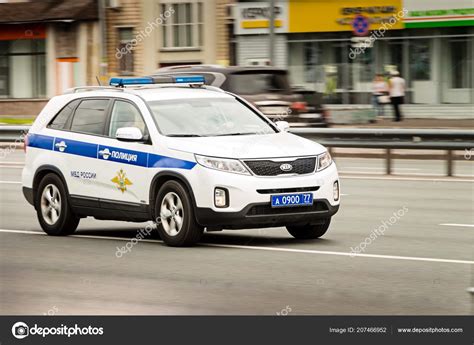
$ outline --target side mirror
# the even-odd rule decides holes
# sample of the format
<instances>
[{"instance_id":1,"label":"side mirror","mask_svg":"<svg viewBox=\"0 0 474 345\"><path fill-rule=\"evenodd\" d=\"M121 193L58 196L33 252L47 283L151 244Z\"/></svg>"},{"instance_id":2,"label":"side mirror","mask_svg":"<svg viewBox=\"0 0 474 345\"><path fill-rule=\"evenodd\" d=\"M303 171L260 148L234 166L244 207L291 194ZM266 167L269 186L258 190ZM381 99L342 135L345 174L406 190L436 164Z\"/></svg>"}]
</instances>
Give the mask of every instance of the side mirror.
<instances>
[{"instance_id":1,"label":"side mirror","mask_svg":"<svg viewBox=\"0 0 474 345\"><path fill-rule=\"evenodd\" d=\"M278 129L282 132L288 132L290 127L288 122L286 121L276 121L275 124Z\"/></svg>"},{"instance_id":2,"label":"side mirror","mask_svg":"<svg viewBox=\"0 0 474 345\"><path fill-rule=\"evenodd\" d=\"M136 127L121 127L123 128L118 128L116 132L116 139L124 141L143 141L143 135L140 129Z\"/></svg>"}]
</instances>

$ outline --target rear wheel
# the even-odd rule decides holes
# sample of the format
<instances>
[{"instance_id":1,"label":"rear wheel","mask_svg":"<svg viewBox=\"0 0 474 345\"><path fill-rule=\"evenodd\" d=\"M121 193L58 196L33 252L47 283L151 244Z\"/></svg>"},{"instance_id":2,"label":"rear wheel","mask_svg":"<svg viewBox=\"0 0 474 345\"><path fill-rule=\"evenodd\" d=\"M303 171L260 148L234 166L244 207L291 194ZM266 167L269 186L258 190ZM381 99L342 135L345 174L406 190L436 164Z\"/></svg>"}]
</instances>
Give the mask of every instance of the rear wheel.
<instances>
[{"instance_id":1,"label":"rear wheel","mask_svg":"<svg viewBox=\"0 0 474 345\"><path fill-rule=\"evenodd\" d=\"M177 181L172 180L164 183L160 189L157 196L155 206L155 214L159 217L158 228L159 235L168 246L189 246L197 243L200 239L203 232L203 228L197 224L194 214L194 210L192 202L186 189Z\"/></svg>"},{"instance_id":2,"label":"rear wheel","mask_svg":"<svg viewBox=\"0 0 474 345\"><path fill-rule=\"evenodd\" d=\"M294 237L298 239L315 239L320 237L324 235L328 229L330 224L331 218L326 218L323 223L314 225L309 225L311 224L300 226L288 226L286 227L289 233Z\"/></svg>"},{"instance_id":3,"label":"rear wheel","mask_svg":"<svg viewBox=\"0 0 474 345\"><path fill-rule=\"evenodd\" d=\"M50 173L45 176L40 182L38 188L35 198L35 206L39 222L43 230L49 235L59 236L72 234L76 230L80 220L72 211L69 204L66 189L61 179L56 174Z\"/></svg>"}]
</instances>

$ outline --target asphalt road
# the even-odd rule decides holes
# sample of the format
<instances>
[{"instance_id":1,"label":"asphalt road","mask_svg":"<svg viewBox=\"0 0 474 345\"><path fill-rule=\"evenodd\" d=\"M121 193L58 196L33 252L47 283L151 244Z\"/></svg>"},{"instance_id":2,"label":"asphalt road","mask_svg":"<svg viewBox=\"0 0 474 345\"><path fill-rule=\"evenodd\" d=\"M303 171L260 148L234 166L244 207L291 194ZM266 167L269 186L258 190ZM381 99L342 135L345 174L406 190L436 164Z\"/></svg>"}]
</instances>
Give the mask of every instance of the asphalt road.
<instances>
[{"instance_id":1,"label":"asphalt road","mask_svg":"<svg viewBox=\"0 0 474 345\"><path fill-rule=\"evenodd\" d=\"M388 178L379 174L377 162L366 159L340 159L337 164L342 172L342 205L328 232L322 239L307 242L294 240L283 228L229 231L205 234L201 245L190 248L170 248L161 243L156 233L134 245L130 251L117 258L117 247L124 247L144 224L82 220L75 236L58 238L42 235L33 208L22 198L20 181L23 153L17 152L0 161L0 314L66 315L71 314L284 314L363 315L368 314L401 315L474 314L474 300L466 290L474 285L474 196L473 161L456 162L462 171L462 177L449 178L420 175L431 172L439 165L442 174L442 162L420 161L400 162L397 176ZM383 235L377 235L359 256L351 256L350 252L380 227L384 223L386 227ZM393 212L400 212L394 219Z\"/></svg>"}]
</instances>

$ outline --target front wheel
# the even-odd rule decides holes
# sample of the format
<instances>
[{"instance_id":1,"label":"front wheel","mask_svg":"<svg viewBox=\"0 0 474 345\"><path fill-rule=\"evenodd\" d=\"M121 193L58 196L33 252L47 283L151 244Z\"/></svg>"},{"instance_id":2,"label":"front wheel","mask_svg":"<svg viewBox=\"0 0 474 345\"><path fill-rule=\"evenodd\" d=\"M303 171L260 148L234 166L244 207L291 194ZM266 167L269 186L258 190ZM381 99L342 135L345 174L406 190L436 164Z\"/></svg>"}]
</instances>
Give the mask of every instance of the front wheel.
<instances>
[{"instance_id":1,"label":"front wheel","mask_svg":"<svg viewBox=\"0 0 474 345\"><path fill-rule=\"evenodd\" d=\"M192 202L188 192L178 181L171 180L164 183L160 189L157 196L155 206L155 213L158 217L158 231L160 236L167 245L172 246L189 246L197 243L200 239L203 232L203 228L197 224L194 215L194 211Z\"/></svg>"},{"instance_id":2,"label":"front wheel","mask_svg":"<svg viewBox=\"0 0 474 345\"><path fill-rule=\"evenodd\" d=\"M330 224L331 218L326 218L323 223L314 225L309 225L311 224L300 226L286 226L287 230L291 235L297 239L315 239L320 237L324 235L328 229Z\"/></svg>"},{"instance_id":3,"label":"front wheel","mask_svg":"<svg viewBox=\"0 0 474 345\"><path fill-rule=\"evenodd\" d=\"M66 189L61 179L56 174L50 173L43 178L39 184L35 200L35 206L39 222L42 228L48 235L61 236L73 234L76 229L81 219L75 215L71 209L68 200Z\"/></svg>"}]
</instances>

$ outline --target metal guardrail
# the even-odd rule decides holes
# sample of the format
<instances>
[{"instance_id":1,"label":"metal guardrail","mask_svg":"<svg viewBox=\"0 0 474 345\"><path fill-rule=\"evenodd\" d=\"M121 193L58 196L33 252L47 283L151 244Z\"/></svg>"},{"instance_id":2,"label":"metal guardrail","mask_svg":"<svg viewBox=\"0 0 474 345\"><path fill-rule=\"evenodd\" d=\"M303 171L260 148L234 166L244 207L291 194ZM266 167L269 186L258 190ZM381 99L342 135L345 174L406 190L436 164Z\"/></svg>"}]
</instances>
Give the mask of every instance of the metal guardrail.
<instances>
[{"instance_id":1,"label":"metal guardrail","mask_svg":"<svg viewBox=\"0 0 474 345\"><path fill-rule=\"evenodd\" d=\"M23 136L29 131L30 127L31 126L0 126L0 142L16 142L23 141Z\"/></svg>"},{"instance_id":2,"label":"metal guardrail","mask_svg":"<svg viewBox=\"0 0 474 345\"><path fill-rule=\"evenodd\" d=\"M469 150L470 153L474 146L474 131L470 130L418 129L384 129L336 128L321 129L315 128L290 129L290 132L318 142L330 148L336 147L345 148L360 148L385 149L386 174L392 174L393 149L400 149L425 150L446 150L446 173L449 177L453 175L453 151L462 150Z\"/></svg>"},{"instance_id":3,"label":"metal guardrail","mask_svg":"<svg viewBox=\"0 0 474 345\"><path fill-rule=\"evenodd\" d=\"M291 128L290 132L309 139L317 141L323 145L332 148L336 147L347 148L385 149L386 165L386 173L391 175L392 171L393 149L434 150L442 150L446 151L446 173L449 177L453 175L453 156L452 151L465 150L472 152L474 145L474 131L470 130L397 129L372 129L350 128ZM17 142L22 140L22 136L28 132L30 126L0 126L0 142Z\"/></svg>"}]
</instances>

